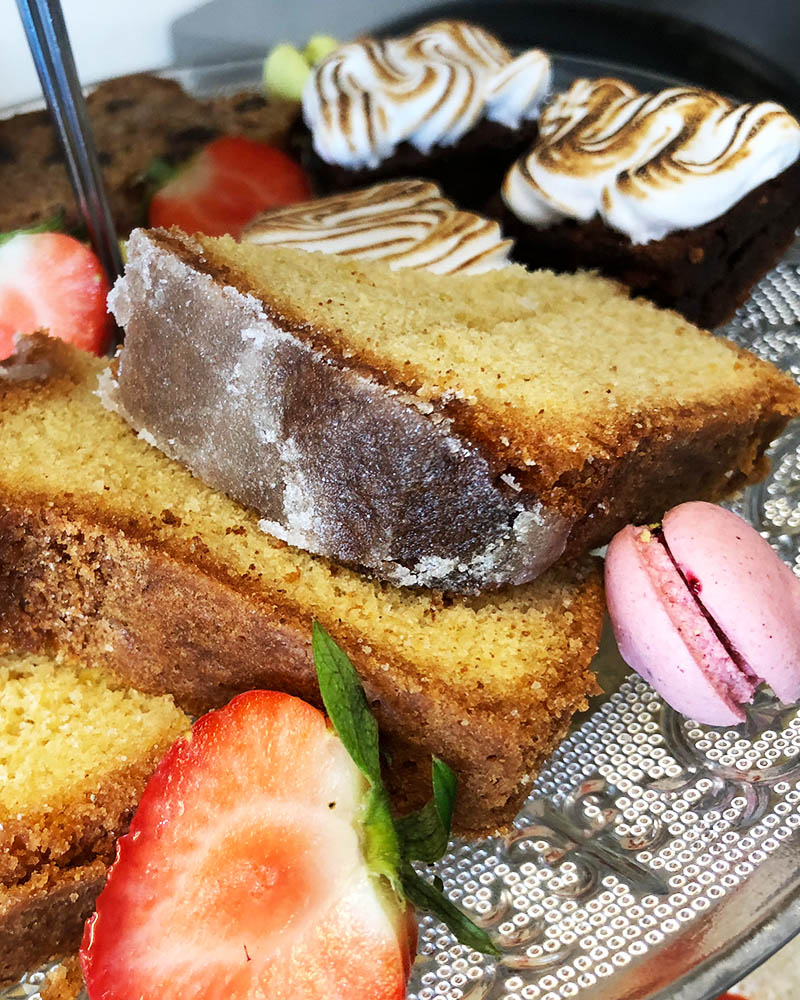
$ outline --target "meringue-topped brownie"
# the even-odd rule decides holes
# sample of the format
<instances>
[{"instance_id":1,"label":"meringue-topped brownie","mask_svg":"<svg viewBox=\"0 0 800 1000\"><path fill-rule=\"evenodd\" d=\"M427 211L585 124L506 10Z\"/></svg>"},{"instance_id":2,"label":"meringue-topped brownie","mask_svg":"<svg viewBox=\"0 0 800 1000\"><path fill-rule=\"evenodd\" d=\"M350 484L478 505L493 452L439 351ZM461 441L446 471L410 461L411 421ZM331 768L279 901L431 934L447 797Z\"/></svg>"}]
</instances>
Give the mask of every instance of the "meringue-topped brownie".
<instances>
[{"instance_id":1,"label":"meringue-topped brownie","mask_svg":"<svg viewBox=\"0 0 800 1000\"><path fill-rule=\"evenodd\" d=\"M461 206L479 208L498 187L507 168L534 138L539 110L551 84L550 57L536 48L514 57L498 39L482 28L461 21L442 20L423 27L405 37L381 40L366 38L342 45L316 66L303 91L303 127L296 133L321 193L365 186L378 180L414 176L433 179Z\"/></svg>"},{"instance_id":2,"label":"meringue-topped brownie","mask_svg":"<svg viewBox=\"0 0 800 1000\"><path fill-rule=\"evenodd\" d=\"M392 268L422 268L437 273L479 273L507 265L512 241L504 239L498 222L456 208L432 182L421 180L399 180L265 212L246 227L241 239L255 244L276 245L313 252L331 253L362 259L384 260Z\"/></svg>"},{"instance_id":3,"label":"meringue-topped brownie","mask_svg":"<svg viewBox=\"0 0 800 1000\"><path fill-rule=\"evenodd\" d=\"M800 124L780 105L770 102L740 105L707 90L676 87L649 95L617 79L579 80L542 111L538 141L510 168L502 188L504 228L517 239L516 258L530 266L570 270L596 268L661 305L675 309L703 327L713 328L731 316L755 282L771 267L790 244L800 220Z\"/></svg>"},{"instance_id":4,"label":"meringue-topped brownie","mask_svg":"<svg viewBox=\"0 0 800 1000\"><path fill-rule=\"evenodd\" d=\"M157 230L136 231L129 242L126 274L116 285L109 302L127 337L114 376L103 385L103 399L149 440L211 485L259 512L264 529L292 544L362 568L394 583L472 592L533 579L560 557L603 543L629 520L652 521L680 500L724 495L761 471L760 456L791 415L800 410L800 393L790 377L644 301L634 301L616 284L591 275L560 275L513 266L473 275L441 275L366 261Z\"/></svg>"}]
</instances>

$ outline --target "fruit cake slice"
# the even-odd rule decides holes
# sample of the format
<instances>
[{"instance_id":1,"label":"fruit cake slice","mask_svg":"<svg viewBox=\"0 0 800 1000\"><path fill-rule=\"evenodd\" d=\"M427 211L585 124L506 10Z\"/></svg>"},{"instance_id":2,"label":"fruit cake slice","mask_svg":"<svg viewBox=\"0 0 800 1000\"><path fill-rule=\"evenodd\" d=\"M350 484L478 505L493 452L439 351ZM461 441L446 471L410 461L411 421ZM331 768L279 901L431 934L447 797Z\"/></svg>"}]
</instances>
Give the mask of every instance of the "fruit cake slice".
<instances>
[{"instance_id":1,"label":"fruit cake slice","mask_svg":"<svg viewBox=\"0 0 800 1000\"><path fill-rule=\"evenodd\" d=\"M631 300L619 285L590 275L557 275L511 266L484 274L464 276L390 270L386 264L158 231L137 231L130 241L126 274L111 291L110 304L127 333L116 376L105 385L105 400L146 437L206 481L261 513L263 528L298 546L368 569L391 582L470 592L533 579L562 555L575 556L607 541L626 523L656 521L665 509L689 498L719 498L762 472L761 453L800 406L800 391L790 378L749 354L646 302Z\"/></svg>"},{"instance_id":2,"label":"fruit cake slice","mask_svg":"<svg viewBox=\"0 0 800 1000\"><path fill-rule=\"evenodd\" d=\"M24 647L83 650L129 685L147 692L171 692L182 707L196 713L227 702L235 692L256 688L283 690L320 704L310 649L312 619L317 618L349 654L364 682L382 729L400 806L429 795L431 752L440 755L460 776L457 825L465 832L485 831L508 823L529 790L538 767L566 732L572 714L597 687L589 663L598 645L603 605L600 578L592 561L557 569L535 583L481 598L459 598L392 587L292 548L259 530L257 517L221 493L211 490L136 434L119 416L104 409L95 393L103 363L55 341L37 336L7 365L0 383L0 431L5 447L0 479L0 635Z\"/></svg>"},{"instance_id":3,"label":"fruit cake slice","mask_svg":"<svg viewBox=\"0 0 800 1000\"><path fill-rule=\"evenodd\" d=\"M12 980L51 957L78 947L84 919L92 909L114 855L116 838L125 831L147 781L169 746L188 729L189 721L168 696L156 697L121 688L98 669L74 660L48 656L6 654L0 660L0 982Z\"/></svg>"},{"instance_id":4,"label":"fruit cake slice","mask_svg":"<svg viewBox=\"0 0 800 1000\"><path fill-rule=\"evenodd\" d=\"M241 93L201 101L186 93L177 82L147 74L121 76L100 85L87 98L88 111L113 217L119 232L125 234L148 217L148 170L155 163L174 167L186 161L208 142L221 135L243 136L282 147L287 144L289 127L298 110L294 102L268 101L256 93ZM0 121L0 232L49 222L62 215L65 227L70 230L84 227L49 114L43 109Z\"/></svg>"}]
</instances>

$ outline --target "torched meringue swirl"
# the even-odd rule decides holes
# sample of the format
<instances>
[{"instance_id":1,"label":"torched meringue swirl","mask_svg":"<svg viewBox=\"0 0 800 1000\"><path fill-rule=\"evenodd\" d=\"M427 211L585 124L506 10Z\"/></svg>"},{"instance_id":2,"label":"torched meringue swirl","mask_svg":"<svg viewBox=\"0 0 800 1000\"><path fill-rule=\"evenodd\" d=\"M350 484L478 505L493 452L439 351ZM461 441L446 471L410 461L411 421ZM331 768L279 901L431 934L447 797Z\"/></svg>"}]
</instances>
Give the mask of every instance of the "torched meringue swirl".
<instances>
[{"instance_id":1,"label":"torched meringue swirl","mask_svg":"<svg viewBox=\"0 0 800 1000\"><path fill-rule=\"evenodd\" d=\"M577 80L567 92L558 95L540 116L539 136L531 151L513 164L503 184L503 201L516 216L538 228L547 228L568 218L585 222L598 214L608 226L628 236L634 244L659 240L670 232L698 227L722 215L748 193L782 172L800 157L800 123L776 103L737 104L706 90L676 87L645 95L617 79Z\"/></svg>"},{"instance_id":2,"label":"torched meringue swirl","mask_svg":"<svg viewBox=\"0 0 800 1000\"><path fill-rule=\"evenodd\" d=\"M332 253L360 258L385 260L392 268L419 268L441 274L458 273L475 274L507 265L512 242L504 239L497 223L477 215L459 210L443 196L435 183L410 180L379 184L366 189L344 193L268 212L253 221L244 232L242 239L252 243L279 245L314 252Z\"/></svg>"},{"instance_id":3,"label":"torched meringue swirl","mask_svg":"<svg viewBox=\"0 0 800 1000\"><path fill-rule=\"evenodd\" d=\"M434 146L453 145L483 117L513 128L536 116L550 85L552 72L549 58L543 51L532 49L515 59L493 35L478 27L459 21L436 21L405 38L383 40L365 39L342 45L318 64L305 85L302 110L317 153L323 160L352 169L375 166L392 155L399 144L406 141L426 155Z\"/></svg>"}]
</instances>

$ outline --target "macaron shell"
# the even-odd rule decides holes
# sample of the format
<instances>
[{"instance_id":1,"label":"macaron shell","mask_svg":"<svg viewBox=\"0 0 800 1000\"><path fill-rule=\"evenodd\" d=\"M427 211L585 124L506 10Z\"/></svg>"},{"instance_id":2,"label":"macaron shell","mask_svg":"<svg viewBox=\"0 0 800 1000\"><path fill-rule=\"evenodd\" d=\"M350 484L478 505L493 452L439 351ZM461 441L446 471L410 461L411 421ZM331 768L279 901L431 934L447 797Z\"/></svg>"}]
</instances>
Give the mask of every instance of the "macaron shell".
<instances>
[{"instance_id":1,"label":"macaron shell","mask_svg":"<svg viewBox=\"0 0 800 1000\"><path fill-rule=\"evenodd\" d=\"M675 622L675 600L670 615L670 604L664 596L642 554L636 537L645 529L629 526L617 534L609 545L605 567L606 597L616 639L623 659L646 680L677 711L698 721L713 725L735 725L744 720L744 713L712 685L692 652L686 644ZM698 620L698 628L709 628L686 587L681 584L686 593L685 604L678 610L686 620ZM676 580L680 582L680 575L675 571Z\"/></svg>"},{"instance_id":2,"label":"macaron shell","mask_svg":"<svg viewBox=\"0 0 800 1000\"><path fill-rule=\"evenodd\" d=\"M755 674L770 685L782 702L793 702L800 698L800 581L756 530L732 512L708 503L692 502L676 507L666 515L663 524L664 536L673 558L687 579L696 581L696 596L736 651Z\"/></svg>"}]
</instances>

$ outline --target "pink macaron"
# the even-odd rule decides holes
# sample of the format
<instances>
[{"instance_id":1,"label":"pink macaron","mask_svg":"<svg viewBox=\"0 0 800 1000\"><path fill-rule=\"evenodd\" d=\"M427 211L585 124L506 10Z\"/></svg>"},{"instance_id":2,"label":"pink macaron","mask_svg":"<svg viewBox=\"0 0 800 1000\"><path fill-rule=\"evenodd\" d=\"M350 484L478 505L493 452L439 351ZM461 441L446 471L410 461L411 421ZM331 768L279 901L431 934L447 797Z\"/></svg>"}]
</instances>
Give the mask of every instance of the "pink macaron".
<instances>
[{"instance_id":1,"label":"pink macaron","mask_svg":"<svg viewBox=\"0 0 800 1000\"><path fill-rule=\"evenodd\" d=\"M621 655L678 712L710 725L735 725L745 719L741 706L751 701L760 682L767 682L781 701L792 702L800 698L800 581L753 528L733 513L709 503L690 502L668 511L659 529L628 526L613 538L606 557L605 577L608 608Z\"/></svg>"}]
</instances>

